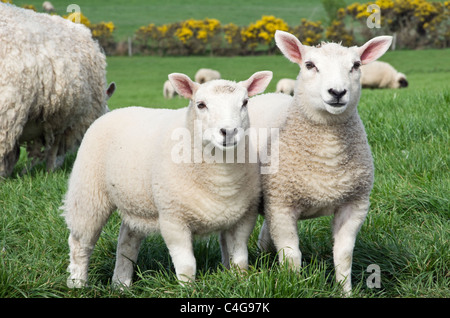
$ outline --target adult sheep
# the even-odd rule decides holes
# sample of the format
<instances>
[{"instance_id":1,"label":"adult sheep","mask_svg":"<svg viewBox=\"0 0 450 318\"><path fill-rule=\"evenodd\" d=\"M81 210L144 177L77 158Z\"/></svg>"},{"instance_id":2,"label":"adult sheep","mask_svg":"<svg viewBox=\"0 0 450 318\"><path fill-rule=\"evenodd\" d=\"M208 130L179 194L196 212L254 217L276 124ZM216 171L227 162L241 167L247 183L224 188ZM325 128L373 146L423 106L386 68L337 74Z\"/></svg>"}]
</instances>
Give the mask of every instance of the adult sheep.
<instances>
[{"instance_id":1,"label":"adult sheep","mask_svg":"<svg viewBox=\"0 0 450 318\"><path fill-rule=\"evenodd\" d=\"M60 17L18 8L12 5L0 3L0 177L6 177L10 175L19 157L20 145L24 145L30 150L29 156L46 160L47 170L54 170L56 163L56 158L75 148L80 142L85 132L92 122L108 110L106 102L108 95L106 84L106 64L105 57L96 41L93 40L89 29L82 25L73 23Z\"/></svg>"},{"instance_id":2,"label":"adult sheep","mask_svg":"<svg viewBox=\"0 0 450 318\"><path fill-rule=\"evenodd\" d=\"M217 71L212 69L206 68L200 68L196 73L194 78L195 82L199 83L201 84L215 79L219 79L221 78L221 74Z\"/></svg>"},{"instance_id":3,"label":"adult sheep","mask_svg":"<svg viewBox=\"0 0 450 318\"><path fill-rule=\"evenodd\" d=\"M405 74L398 72L393 66L386 62L379 61L375 61L366 65L362 65L361 70L361 84L363 88L389 88L394 89L408 87L408 82Z\"/></svg>"},{"instance_id":4,"label":"adult sheep","mask_svg":"<svg viewBox=\"0 0 450 318\"><path fill-rule=\"evenodd\" d=\"M337 279L346 294L351 291L351 270L353 250L357 234L366 217L369 207L369 197L373 183L373 162L365 131L357 111L361 91L360 78L360 66L378 58L389 48L392 38L387 36L376 37L360 47L344 47L335 43L325 43L318 47L304 46L294 35L278 30L275 35L276 44L287 58L301 67L301 71L297 80L296 89L277 140L271 140L278 144L279 169L276 173L262 175L262 186L265 220L259 236L258 244L262 250L271 251L274 247L279 253L280 261L285 261L293 268L299 268L301 264L297 223L298 220L334 214L333 227L334 248L333 253ZM286 98L276 104L273 93L269 104L263 94L250 100L249 107L258 108L261 104L275 108L286 103ZM259 111L266 112L266 108Z\"/></svg>"},{"instance_id":5,"label":"adult sheep","mask_svg":"<svg viewBox=\"0 0 450 318\"><path fill-rule=\"evenodd\" d=\"M188 107L175 110L132 107L113 111L100 118L88 130L79 149L69 181L68 189L63 206L64 214L69 230L70 261L68 287L81 287L86 285L89 259L102 228L114 210L118 209L123 219L120 231L113 280L115 284L130 286L141 240L150 232L160 231L173 261L177 277L182 282L192 281L195 277L196 265L192 241L194 235L221 232L220 239L223 263L227 266L231 263L242 269L248 268L247 242L256 220L260 189L259 165L239 156L239 147L250 148L244 132L249 128L247 98L261 92L266 88L272 77L272 72L257 72L247 80L239 83L223 80L216 80L201 84L193 82L184 74L170 74L169 79L179 94L190 100Z\"/></svg>"}]
</instances>

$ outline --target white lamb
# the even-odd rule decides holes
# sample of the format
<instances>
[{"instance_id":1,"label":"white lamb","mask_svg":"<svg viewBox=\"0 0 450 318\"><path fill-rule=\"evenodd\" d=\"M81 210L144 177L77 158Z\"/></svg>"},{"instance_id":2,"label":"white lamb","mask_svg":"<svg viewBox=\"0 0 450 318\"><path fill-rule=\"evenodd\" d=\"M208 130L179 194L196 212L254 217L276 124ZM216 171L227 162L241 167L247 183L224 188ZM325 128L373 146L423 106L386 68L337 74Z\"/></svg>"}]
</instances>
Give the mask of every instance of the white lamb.
<instances>
[{"instance_id":1,"label":"white lamb","mask_svg":"<svg viewBox=\"0 0 450 318\"><path fill-rule=\"evenodd\" d=\"M293 79L283 78L278 81L276 87L276 92L278 93L282 93L293 96L294 94L295 84L295 80Z\"/></svg>"},{"instance_id":2,"label":"white lamb","mask_svg":"<svg viewBox=\"0 0 450 318\"><path fill-rule=\"evenodd\" d=\"M217 71L212 69L206 68L200 68L196 73L194 78L196 82L201 84L215 79L221 79L221 74Z\"/></svg>"},{"instance_id":3,"label":"white lamb","mask_svg":"<svg viewBox=\"0 0 450 318\"><path fill-rule=\"evenodd\" d=\"M70 257L68 287L83 287L87 281L89 258L103 226L115 208L119 210L123 220L120 231L116 263L113 278L115 284L129 286L141 242L149 232L160 231L168 248L175 267L177 277L182 283L195 279L196 266L192 242L193 236L219 231L223 262L228 267L230 263L242 269L248 268L247 242L257 217L257 207L260 194L259 167L257 163L229 163L229 154L234 162L237 154L234 150L242 145L248 148L248 138L244 138L244 131L249 128L249 119L246 105L248 98L263 91L271 80L272 72L256 72L247 80L239 83L223 80L215 80L201 85L192 81L185 74L169 74L169 79L180 95L190 99L189 107L175 110L133 107L116 110L104 115L89 128L82 142L70 177L68 190L63 206L64 214L70 233L69 241ZM210 161L210 155L219 159ZM224 156L228 159L221 163Z\"/></svg>"},{"instance_id":4,"label":"white lamb","mask_svg":"<svg viewBox=\"0 0 450 318\"><path fill-rule=\"evenodd\" d=\"M164 82L163 91L163 95L166 99L170 99L176 97L174 96L178 95L175 89L169 80L168 80Z\"/></svg>"},{"instance_id":5,"label":"white lamb","mask_svg":"<svg viewBox=\"0 0 450 318\"><path fill-rule=\"evenodd\" d=\"M380 61L375 61L361 67L361 83L363 88L389 88L393 89L407 87L408 83L405 74L399 72L392 66L389 63Z\"/></svg>"},{"instance_id":6,"label":"white lamb","mask_svg":"<svg viewBox=\"0 0 450 318\"><path fill-rule=\"evenodd\" d=\"M18 159L21 143L27 146L30 157L47 160L47 170L54 170L56 163L56 158L75 148L80 142L85 132L92 122L108 110L106 100L113 90L108 95L106 85L106 60L97 42L93 40L89 29L82 25L73 23L60 17L18 8L12 5L0 3L0 178L10 175Z\"/></svg>"},{"instance_id":7,"label":"white lamb","mask_svg":"<svg viewBox=\"0 0 450 318\"><path fill-rule=\"evenodd\" d=\"M367 214L369 206L369 197L373 182L373 162L365 131L357 111L361 91L360 78L360 66L378 58L389 48L392 38L387 36L376 37L360 47L347 48L335 43L325 43L318 47L311 47L304 45L294 36L286 32L277 31L275 36L276 44L287 58L301 67L301 71L297 80L296 92L289 107L286 120L281 129L279 139L271 142L277 142L279 147L279 169L277 173L262 175L262 186L265 220L260 233L258 244L260 248L267 251L275 248L279 253L280 261L286 261L293 268L299 268L301 264L301 253L299 247L297 220L334 214L333 227L334 246L333 251L337 282L341 283L345 293L351 292L351 267L353 250L357 234ZM279 103L266 103L263 95L251 100L251 106L257 108L261 101L273 108L286 103L285 98ZM259 124L252 120L252 124Z\"/></svg>"}]
</instances>

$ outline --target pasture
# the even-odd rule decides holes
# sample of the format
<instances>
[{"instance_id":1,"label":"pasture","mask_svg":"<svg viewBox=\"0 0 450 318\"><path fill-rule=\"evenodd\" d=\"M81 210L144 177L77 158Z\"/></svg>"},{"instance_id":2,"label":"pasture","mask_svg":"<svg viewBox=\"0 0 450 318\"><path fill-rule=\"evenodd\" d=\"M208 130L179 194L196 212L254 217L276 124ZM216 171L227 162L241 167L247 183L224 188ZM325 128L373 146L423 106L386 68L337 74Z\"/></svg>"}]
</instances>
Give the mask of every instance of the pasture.
<instances>
[{"instance_id":1,"label":"pasture","mask_svg":"<svg viewBox=\"0 0 450 318\"><path fill-rule=\"evenodd\" d=\"M449 297L448 285L450 268L448 241L450 229L449 222L449 143L450 63L448 51L389 52L384 58L408 75L410 87L400 90L363 90L359 111L365 124L375 161L376 177L371 199L372 203L368 218L363 226L356 243L353 268L353 278L356 297ZM0 297L318 297L335 296L336 290L333 274L330 217L299 222L300 245L304 256L302 273L295 274L280 266L273 256L260 254L255 242L263 219L259 219L249 244L250 269L245 278L221 268L219 247L216 236L196 240L195 247L199 273L195 283L187 287L178 286L166 247L159 235L150 236L142 246L137 265L134 287L121 294L110 287L120 220L116 214L110 220L102 234L92 257L90 269L91 287L83 290L69 290L66 285L68 258L67 230L59 208L67 186L67 180L75 156L68 157L62 169L52 174L47 174L42 164L23 176L19 174L26 164L26 156L22 156L13 176L0 184ZM162 83L168 73L176 71L192 75L199 66L210 66L220 70L224 77L240 80L257 70L272 69L276 75L267 91L273 91L278 78L296 74L298 68L281 56L218 58L200 57L191 58L119 57L108 58L108 80L118 83L118 89L110 101L111 108L139 105L151 107L181 107L188 104L184 99L163 100ZM381 288L367 288L366 281L371 273L365 271L370 264L377 264L381 270Z\"/></svg>"},{"instance_id":2,"label":"pasture","mask_svg":"<svg viewBox=\"0 0 450 318\"><path fill-rule=\"evenodd\" d=\"M450 102L450 50L389 51L381 60L389 62L408 77L409 87L401 90L363 90L358 110L366 128L375 163L375 181L369 214L357 238L354 254L352 279L354 287L354 297L431 297L448 298L450 277L450 206L449 202L450 176L449 110ZM339 289L334 282L330 217L325 217L299 222L298 227L304 265L299 274L280 266L275 256L260 253L256 245L257 237L263 220L260 216L249 243L250 269L244 276L224 269L220 263L220 249L216 236L195 239L194 247L198 270L196 282L184 287L179 285L165 244L159 235L150 235L142 245L137 263L133 287L122 292L112 289L111 284L120 219L116 212L105 227L90 260L90 288L71 290L66 287L68 256L68 231L59 209L76 154L69 156L60 170L47 174L44 165L40 165L21 175L28 161L23 150L12 177L0 181L0 298L41 297L76 298L81 297L112 298L119 297L212 297L253 298L336 297ZM272 70L274 77L266 92L274 91L276 83L282 77L295 78L299 68L280 55L267 56L237 57L108 57L108 82L115 81L118 88L108 104L113 109L135 105L150 107L176 108L188 105L187 100L180 98L164 100L161 89L168 73L181 72L193 77L199 67L209 67L219 70L224 78L240 81L260 70ZM372 272L366 270L372 264L379 266L381 285L372 289L367 282ZM191 17L192 12L187 9L179 13L181 18ZM139 16L139 26L148 23L150 18ZM214 12L231 15L231 11L225 12L214 6ZM116 21L113 14L98 19ZM194 18L204 18L209 9ZM97 7L85 5L94 13ZM127 1L132 7L138 1ZM242 23L254 20L252 15ZM226 22L226 17L214 16ZM257 12L256 18L265 13ZM130 13L122 11L129 18Z\"/></svg>"}]
</instances>

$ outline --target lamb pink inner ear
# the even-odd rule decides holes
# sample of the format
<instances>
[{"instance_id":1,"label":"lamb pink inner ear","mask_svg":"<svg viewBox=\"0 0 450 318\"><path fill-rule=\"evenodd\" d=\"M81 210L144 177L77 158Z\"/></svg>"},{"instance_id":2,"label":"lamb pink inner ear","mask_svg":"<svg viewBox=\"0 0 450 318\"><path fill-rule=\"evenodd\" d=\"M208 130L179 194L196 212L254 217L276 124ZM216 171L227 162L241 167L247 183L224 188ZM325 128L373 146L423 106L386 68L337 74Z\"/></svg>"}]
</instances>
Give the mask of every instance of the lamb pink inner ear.
<instances>
[{"instance_id":1,"label":"lamb pink inner ear","mask_svg":"<svg viewBox=\"0 0 450 318\"><path fill-rule=\"evenodd\" d=\"M263 72L258 72L251 76L248 80L240 82L240 84L247 88L249 98L250 97L260 93L264 92L270 82L272 78L273 74L271 71L261 71Z\"/></svg>"},{"instance_id":2,"label":"lamb pink inner ear","mask_svg":"<svg viewBox=\"0 0 450 318\"><path fill-rule=\"evenodd\" d=\"M275 38L276 43L279 48L284 55L292 62L299 64L301 64L302 60L302 53L300 48L302 45L300 41L293 35L289 33L281 31L276 31Z\"/></svg>"},{"instance_id":3,"label":"lamb pink inner ear","mask_svg":"<svg viewBox=\"0 0 450 318\"><path fill-rule=\"evenodd\" d=\"M171 83L174 87L178 94L186 98L191 99L193 96L198 87L198 84L194 82L187 76L183 74L175 73L169 75L169 79Z\"/></svg>"},{"instance_id":4,"label":"lamb pink inner ear","mask_svg":"<svg viewBox=\"0 0 450 318\"><path fill-rule=\"evenodd\" d=\"M388 36L379 36L369 41L359 48L359 51L362 64L367 64L378 59L380 57L388 50L392 42L392 37Z\"/></svg>"}]
</instances>

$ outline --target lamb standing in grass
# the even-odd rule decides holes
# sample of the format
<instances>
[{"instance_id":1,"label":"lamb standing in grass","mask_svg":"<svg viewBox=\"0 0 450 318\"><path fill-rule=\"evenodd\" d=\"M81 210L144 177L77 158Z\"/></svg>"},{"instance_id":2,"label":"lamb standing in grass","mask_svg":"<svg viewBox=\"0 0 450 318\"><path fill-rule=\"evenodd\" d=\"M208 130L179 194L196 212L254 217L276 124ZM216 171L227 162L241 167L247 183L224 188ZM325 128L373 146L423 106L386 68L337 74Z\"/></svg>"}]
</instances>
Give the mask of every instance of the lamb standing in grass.
<instances>
[{"instance_id":1,"label":"lamb standing in grass","mask_svg":"<svg viewBox=\"0 0 450 318\"><path fill-rule=\"evenodd\" d=\"M198 70L194 77L195 81L196 82L201 84L215 79L221 79L221 75L218 71L211 69L206 68L202 68Z\"/></svg>"},{"instance_id":2,"label":"lamb standing in grass","mask_svg":"<svg viewBox=\"0 0 450 318\"><path fill-rule=\"evenodd\" d=\"M29 156L47 161L47 171L55 168L57 155L61 156L78 146L85 132L92 122L107 111L106 64L105 58L97 42L93 40L89 29L82 25L73 23L60 17L18 8L12 5L0 3L0 177L6 177L10 175L19 157L20 145L25 143L30 152Z\"/></svg>"},{"instance_id":3,"label":"lamb standing in grass","mask_svg":"<svg viewBox=\"0 0 450 318\"><path fill-rule=\"evenodd\" d=\"M363 88L389 88L393 89L407 87L408 83L405 74L399 72L392 66L389 63L380 61L375 61L361 67L361 84Z\"/></svg>"},{"instance_id":4,"label":"lamb standing in grass","mask_svg":"<svg viewBox=\"0 0 450 318\"><path fill-rule=\"evenodd\" d=\"M68 284L71 288L84 286L87 281L89 259L102 228L114 210L118 209L123 219L120 231L116 264L113 277L113 283L129 286L141 242L149 232L160 231L168 248L174 264L177 277L181 282L191 281L195 278L196 266L192 243L193 235L221 231L220 238L223 262L227 267L231 263L244 270L248 265L247 242L255 223L260 192L259 164L255 163L228 163L228 154L243 145L248 149L248 139L243 137L245 130L249 128L247 101L249 97L264 91L272 77L272 72L258 72L245 81L237 83L224 80L216 80L200 85L182 74L170 74L169 79L180 95L190 99L189 107L175 110L132 107L112 111L95 122L89 129L84 138L75 161L63 207L65 218L69 228L70 263ZM180 142L173 140L174 133L181 133L184 143L188 140L187 147L179 147ZM201 155L212 151L219 160L210 163ZM219 163L225 154L227 162Z\"/></svg>"},{"instance_id":5,"label":"lamb standing in grass","mask_svg":"<svg viewBox=\"0 0 450 318\"><path fill-rule=\"evenodd\" d=\"M279 141L279 169L277 173L262 175L265 221L260 233L258 245L264 250L271 250L273 246L279 253L280 261L287 261L292 268L301 267L301 253L299 247L297 220L334 214L333 227L334 248L333 252L337 281L343 284L343 288L346 293L351 292L351 269L353 249L357 234L366 217L369 206L369 197L373 183L373 162L365 131L357 111L361 91L360 80L360 65L368 63L380 57L390 47L392 37L384 36L375 38L360 47L347 48L334 43L323 44L319 47L304 46L294 35L277 30L275 37L277 46L288 59L302 67L297 82L296 92L289 107L286 121L280 132ZM271 107L278 107L274 102Z\"/></svg>"},{"instance_id":6,"label":"lamb standing in grass","mask_svg":"<svg viewBox=\"0 0 450 318\"><path fill-rule=\"evenodd\" d=\"M293 79L284 78L279 80L276 86L276 92L278 93L282 93L293 96L294 94L295 84L295 80Z\"/></svg>"}]
</instances>

